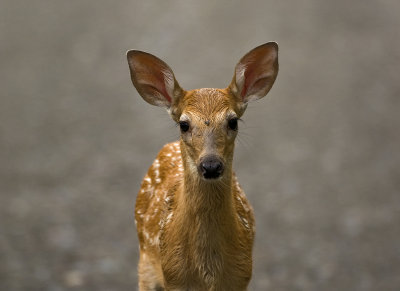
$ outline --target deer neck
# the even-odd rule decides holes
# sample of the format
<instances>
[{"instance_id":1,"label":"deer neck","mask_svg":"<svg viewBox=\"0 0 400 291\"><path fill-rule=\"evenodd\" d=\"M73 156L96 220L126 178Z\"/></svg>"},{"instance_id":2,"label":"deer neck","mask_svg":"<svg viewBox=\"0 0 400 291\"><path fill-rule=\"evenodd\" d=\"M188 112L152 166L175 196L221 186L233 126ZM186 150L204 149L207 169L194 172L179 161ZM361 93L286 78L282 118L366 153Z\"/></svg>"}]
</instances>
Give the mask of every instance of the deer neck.
<instances>
[{"instance_id":1,"label":"deer neck","mask_svg":"<svg viewBox=\"0 0 400 291\"><path fill-rule=\"evenodd\" d=\"M210 181L204 180L186 157L184 151L182 151L183 164L184 168L184 178L182 187L177 199L177 207L180 208L188 220L193 219L200 224L212 228L212 224L217 224L216 227L220 226L222 221L232 221L231 215L232 217L234 215L234 211L232 193L232 163L227 164L222 178L215 181Z\"/></svg>"}]
</instances>

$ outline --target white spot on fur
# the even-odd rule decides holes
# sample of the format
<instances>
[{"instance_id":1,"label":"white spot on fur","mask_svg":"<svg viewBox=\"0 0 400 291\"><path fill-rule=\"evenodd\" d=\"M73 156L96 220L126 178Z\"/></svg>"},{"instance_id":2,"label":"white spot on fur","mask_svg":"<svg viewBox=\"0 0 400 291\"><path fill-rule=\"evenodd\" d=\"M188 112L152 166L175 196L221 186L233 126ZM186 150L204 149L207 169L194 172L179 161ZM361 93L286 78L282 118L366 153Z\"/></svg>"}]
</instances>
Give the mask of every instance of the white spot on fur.
<instances>
[{"instance_id":1,"label":"white spot on fur","mask_svg":"<svg viewBox=\"0 0 400 291\"><path fill-rule=\"evenodd\" d=\"M243 217L238 214L238 216L237 214L238 218L242 221L242 224L246 227L244 228L250 229L250 227L247 219Z\"/></svg>"},{"instance_id":2,"label":"white spot on fur","mask_svg":"<svg viewBox=\"0 0 400 291\"><path fill-rule=\"evenodd\" d=\"M173 216L173 212L170 212L166 219L166 224L168 224L171 220Z\"/></svg>"},{"instance_id":3,"label":"white spot on fur","mask_svg":"<svg viewBox=\"0 0 400 291\"><path fill-rule=\"evenodd\" d=\"M149 239L149 243L152 245L158 245L159 243L159 235L157 235L154 237Z\"/></svg>"}]
</instances>

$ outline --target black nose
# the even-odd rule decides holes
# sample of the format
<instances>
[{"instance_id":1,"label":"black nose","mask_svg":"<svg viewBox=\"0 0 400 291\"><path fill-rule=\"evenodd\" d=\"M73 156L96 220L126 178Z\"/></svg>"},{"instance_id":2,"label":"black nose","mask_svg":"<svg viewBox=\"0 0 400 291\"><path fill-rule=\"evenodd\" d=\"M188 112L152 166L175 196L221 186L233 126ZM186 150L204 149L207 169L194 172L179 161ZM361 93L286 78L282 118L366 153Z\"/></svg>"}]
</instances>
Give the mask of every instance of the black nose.
<instances>
[{"instance_id":1,"label":"black nose","mask_svg":"<svg viewBox=\"0 0 400 291\"><path fill-rule=\"evenodd\" d=\"M209 156L211 157L206 157L201 161L200 165L200 169L202 174L205 179L215 179L221 176L223 172L223 165L222 161L218 158L214 156Z\"/></svg>"}]
</instances>

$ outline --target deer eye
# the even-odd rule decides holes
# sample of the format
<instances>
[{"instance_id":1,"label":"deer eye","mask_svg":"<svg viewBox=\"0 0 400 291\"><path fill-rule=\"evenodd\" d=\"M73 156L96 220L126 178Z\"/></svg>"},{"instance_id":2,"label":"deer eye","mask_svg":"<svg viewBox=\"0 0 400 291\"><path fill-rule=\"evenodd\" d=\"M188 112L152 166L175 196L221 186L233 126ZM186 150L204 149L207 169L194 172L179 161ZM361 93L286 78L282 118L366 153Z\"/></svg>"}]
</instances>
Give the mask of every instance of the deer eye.
<instances>
[{"instance_id":1,"label":"deer eye","mask_svg":"<svg viewBox=\"0 0 400 291\"><path fill-rule=\"evenodd\" d=\"M229 120L228 123L228 127L232 130L236 131L238 128L238 120L237 118L233 118Z\"/></svg>"},{"instance_id":2,"label":"deer eye","mask_svg":"<svg viewBox=\"0 0 400 291\"><path fill-rule=\"evenodd\" d=\"M189 127L189 123L186 121L180 121L179 123L181 131L182 133L183 131L183 133L188 131L190 126Z\"/></svg>"}]
</instances>

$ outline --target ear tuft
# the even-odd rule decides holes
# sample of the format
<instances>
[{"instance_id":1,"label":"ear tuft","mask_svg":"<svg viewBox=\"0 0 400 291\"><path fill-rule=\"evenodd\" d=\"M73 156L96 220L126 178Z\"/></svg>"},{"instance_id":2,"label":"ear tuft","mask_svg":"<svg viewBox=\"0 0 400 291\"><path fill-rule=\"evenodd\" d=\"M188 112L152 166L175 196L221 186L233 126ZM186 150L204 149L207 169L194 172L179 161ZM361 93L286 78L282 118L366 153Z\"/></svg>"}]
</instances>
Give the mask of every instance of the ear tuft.
<instances>
[{"instance_id":1,"label":"ear tuft","mask_svg":"<svg viewBox=\"0 0 400 291\"><path fill-rule=\"evenodd\" d=\"M278 61L278 45L274 42L270 42L257 47L249 52L240 60L235 69L235 73L232 82L229 87L239 100L245 103L262 98L269 92L277 76L279 68Z\"/></svg>"},{"instance_id":2,"label":"ear tuft","mask_svg":"<svg viewBox=\"0 0 400 291\"><path fill-rule=\"evenodd\" d=\"M158 58L148 53L136 50L129 50L127 53L127 57L131 75L132 82L139 93L145 101L153 105L170 108L174 101L183 91L180 87L174 76L172 69L164 62Z\"/></svg>"}]
</instances>

